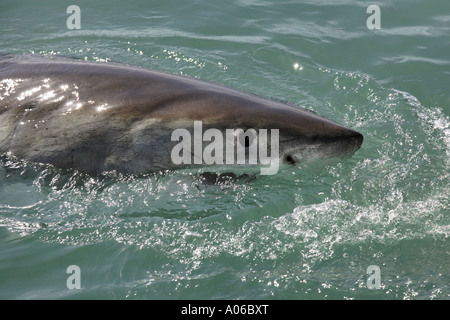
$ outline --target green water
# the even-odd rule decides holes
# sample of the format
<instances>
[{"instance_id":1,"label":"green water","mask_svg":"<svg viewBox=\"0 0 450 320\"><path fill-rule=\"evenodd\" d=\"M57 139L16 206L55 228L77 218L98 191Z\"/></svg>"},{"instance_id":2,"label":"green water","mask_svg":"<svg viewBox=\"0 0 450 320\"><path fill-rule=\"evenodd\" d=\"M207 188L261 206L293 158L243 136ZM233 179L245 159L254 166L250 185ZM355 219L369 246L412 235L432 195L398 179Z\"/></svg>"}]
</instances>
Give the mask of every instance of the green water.
<instances>
[{"instance_id":1,"label":"green water","mask_svg":"<svg viewBox=\"0 0 450 320\"><path fill-rule=\"evenodd\" d=\"M246 0L222 1L24 1L2 0L0 4L0 52L72 56L92 61L112 61L187 75L302 106L364 133L364 145L350 160L319 160L284 169L275 175L205 186L195 178L199 170L166 172L136 176L87 176L46 166L1 158L0 175L0 299L449 299L450 295L450 182L450 2L446 0L352 1L266 1ZM68 30L66 8L73 3L81 8L81 30ZM380 7L381 29L368 30L366 8L373 3ZM81 289L68 289L68 266L79 266ZM378 287L369 290L367 268L372 265L379 266Z\"/></svg>"}]
</instances>

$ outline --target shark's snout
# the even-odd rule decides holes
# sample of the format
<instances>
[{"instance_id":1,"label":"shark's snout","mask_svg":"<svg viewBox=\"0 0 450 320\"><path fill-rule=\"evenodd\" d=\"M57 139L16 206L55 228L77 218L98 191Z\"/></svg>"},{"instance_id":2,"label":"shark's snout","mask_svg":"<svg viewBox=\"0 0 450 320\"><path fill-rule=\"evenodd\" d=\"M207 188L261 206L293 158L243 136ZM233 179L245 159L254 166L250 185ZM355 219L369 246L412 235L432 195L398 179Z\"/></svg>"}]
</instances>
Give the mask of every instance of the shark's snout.
<instances>
[{"instance_id":1,"label":"shark's snout","mask_svg":"<svg viewBox=\"0 0 450 320\"><path fill-rule=\"evenodd\" d=\"M328 128L328 131L323 130L322 135L314 137L308 140L301 137L290 141L287 146L280 148L283 150L281 159L285 164L295 165L299 162L308 159L346 155L352 155L361 148L364 138L362 134L352 129L334 124Z\"/></svg>"},{"instance_id":2,"label":"shark's snout","mask_svg":"<svg viewBox=\"0 0 450 320\"><path fill-rule=\"evenodd\" d=\"M353 139L354 143L354 150L352 151L356 151L361 148L364 138L362 134L358 132L355 131L355 133L352 139Z\"/></svg>"}]
</instances>

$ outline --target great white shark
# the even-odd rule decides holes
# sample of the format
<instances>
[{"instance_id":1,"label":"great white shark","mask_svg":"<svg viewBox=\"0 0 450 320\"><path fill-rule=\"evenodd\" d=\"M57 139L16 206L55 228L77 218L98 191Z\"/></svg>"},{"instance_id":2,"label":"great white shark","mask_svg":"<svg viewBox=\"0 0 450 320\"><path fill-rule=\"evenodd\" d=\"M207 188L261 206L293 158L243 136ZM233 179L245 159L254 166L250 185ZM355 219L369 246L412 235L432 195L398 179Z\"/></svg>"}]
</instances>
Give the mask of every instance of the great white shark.
<instances>
[{"instance_id":1,"label":"great white shark","mask_svg":"<svg viewBox=\"0 0 450 320\"><path fill-rule=\"evenodd\" d=\"M278 130L277 156L280 163L294 164L304 159L327 157L345 154L352 154L361 147L363 136L359 132L324 118L308 110L192 78L158 71L117 64L80 61L73 59L53 59L24 55L2 55L0 59L0 155L7 154L27 161L52 164L61 168L72 168L87 173L98 173L109 171L128 173L139 173L186 167L186 164L175 163L171 157L173 149L179 142L171 139L175 130L182 128L194 134L194 123L201 123L204 130L212 128L224 133L228 129Z\"/></svg>"}]
</instances>

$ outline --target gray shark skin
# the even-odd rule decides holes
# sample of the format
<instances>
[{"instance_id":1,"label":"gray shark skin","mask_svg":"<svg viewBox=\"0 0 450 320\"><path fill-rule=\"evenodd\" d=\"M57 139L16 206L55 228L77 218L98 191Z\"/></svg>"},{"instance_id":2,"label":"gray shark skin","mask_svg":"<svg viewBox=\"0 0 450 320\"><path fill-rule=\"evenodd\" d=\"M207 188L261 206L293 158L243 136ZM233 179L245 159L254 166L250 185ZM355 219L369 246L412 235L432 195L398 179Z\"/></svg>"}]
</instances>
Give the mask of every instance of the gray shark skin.
<instances>
[{"instance_id":1,"label":"gray shark skin","mask_svg":"<svg viewBox=\"0 0 450 320\"><path fill-rule=\"evenodd\" d=\"M31 162L46 163L62 168L70 168L93 174L108 171L127 173L139 173L182 168L171 161L171 150L179 141L171 141L171 133L178 128L185 128L192 132L195 121L202 121L204 129L215 128L224 131L228 129L279 129L279 161L292 164L304 159L327 157L345 154L352 154L361 147L363 137L360 133L319 116L309 111L218 85L187 77L123 65L21 55L2 55L0 59L0 155L6 154Z\"/></svg>"}]
</instances>

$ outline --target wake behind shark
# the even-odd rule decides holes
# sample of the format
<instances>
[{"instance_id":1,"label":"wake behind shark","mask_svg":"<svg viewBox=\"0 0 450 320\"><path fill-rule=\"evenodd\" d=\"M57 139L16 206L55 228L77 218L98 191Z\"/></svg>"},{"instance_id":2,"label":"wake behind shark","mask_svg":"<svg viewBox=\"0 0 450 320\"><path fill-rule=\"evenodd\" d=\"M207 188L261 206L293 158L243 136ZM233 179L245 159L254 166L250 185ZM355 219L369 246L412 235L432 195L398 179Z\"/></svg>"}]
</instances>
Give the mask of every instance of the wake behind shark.
<instances>
[{"instance_id":1,"label":"wake behind shark","mask_svg":"<svg viewBox=\"0 0 450 320\"><path fill-rule=\"evenodd\" d=\"M278 170L278 163L294 164L303 159L327 157L343 154L352 154L361 147L363 137L360 133L319 116L309 111L214 84L182 76L127 66L60 59L49 59L32 56L6 56L0 57L0 154L8 154L27 161L52 164L61 168L71 168L88 173L100 173L106 171L114 171L126 173L139 173L201 165L225 164L230 165L268 165ZM198 131L199 122L202 127L201 137ZM266 136L255 135L261 132Z\"/></svg>"}]
</instances>

